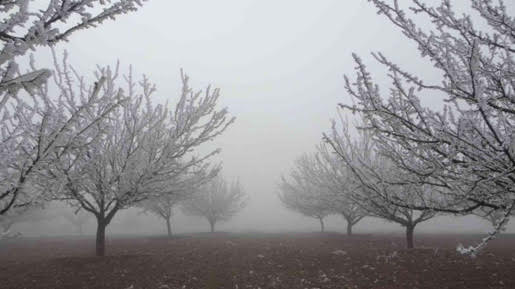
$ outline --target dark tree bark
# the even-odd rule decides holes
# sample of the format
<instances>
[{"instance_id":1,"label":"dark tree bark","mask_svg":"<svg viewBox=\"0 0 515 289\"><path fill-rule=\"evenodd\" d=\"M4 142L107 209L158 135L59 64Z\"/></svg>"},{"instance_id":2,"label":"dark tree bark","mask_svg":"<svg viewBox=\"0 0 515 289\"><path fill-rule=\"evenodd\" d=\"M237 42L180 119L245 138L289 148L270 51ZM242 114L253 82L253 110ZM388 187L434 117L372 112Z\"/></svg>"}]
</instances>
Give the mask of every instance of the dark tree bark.
<instances>
[{"instance_id":1,"label":"dark tree bark","mask_svg":"<svg viewBox=\"0 0 515 289\"><path fill-rule=\"evenodd\" d=\"M347 224L346 230L347 232L348 237L349 236L353 235L353 227L365 217L364 215L359 215L354 213L348 214L347 215L345 211L343 212L341 212L341 214L345 220Z\"/></svg>"},{"instance_id":2,"label":"dark tree bark","mask_svg":"<svg viewBox=\"0 0 515 289\"><path fill-rule=\"evenodd\" d=\"M107 225L107 223L105 219L101 218L97 218L97 222L96 243L96 256L105 256L105 233Z\"/></svg>"},{"instance_id":3,"label":"dark tree bark","mask_svg":"<svg viewBox=\"0 0 515 289\"><path fill-rule=\"evenodd\" d=\"M105 215L102 210L102 213L96 213L95 215L97 219L97 223L96 244L96 256L105 256L105 237L106 229L109 224L119 209L119 207L117 206L114 208L106 215Z\"/></svg>"},{"instance_id":4,"label":"dark tree bark","mask_svg":"<svg viewBox=\"0 0 515 289\"><path fill-rule=\"evenodd\" d=\"M352 235L352 229L354 224L353 223L353 222L347 220L347 235L350 236Z\"/></svg>"},{"instance_id":5,"label":"dark tree bark","mask_svg":"<svg viewBox=\"0 0 515 289\"><path fill-rule=\"evenodd\" d=\"M172 237L172 233L171 222L170 218L166 218L167 234L170 239Z\"/></svg>"},{"instance_id":6,"label":"dark tree bark","mask_svg":"<svg viewBox=\"0 0 515 289\"><path fill-rule=\"evenodd\" d=\"M406 226L406 232L407 248L410 249L414 248L414 233L415 225L411 224L410 224Z\"/></svg>"}]
</instances>

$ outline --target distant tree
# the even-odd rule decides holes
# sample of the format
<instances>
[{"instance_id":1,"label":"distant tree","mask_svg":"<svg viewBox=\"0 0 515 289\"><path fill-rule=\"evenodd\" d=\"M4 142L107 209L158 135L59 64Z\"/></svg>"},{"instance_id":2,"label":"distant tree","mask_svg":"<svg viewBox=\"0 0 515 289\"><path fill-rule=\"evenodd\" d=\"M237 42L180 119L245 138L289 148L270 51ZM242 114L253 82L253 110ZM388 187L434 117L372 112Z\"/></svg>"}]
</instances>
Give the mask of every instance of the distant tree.
<instances>
[{"instance_id":1,"label":"distant tree","mask_svg":"<svg viewBox=\"0 0 515 289\"><path fill-rule=\"evenodd\" d=\"M328 195L325 197L329 200L334 212L341 215L347 221L347 235L352 235L353 226L367 216L367 211L362 208L359 203L357 203L353 197L355 186L353 186L352 173L347 168L344 162L326 145L319 145L317 149L318 151L315 157L316 164L305 168L305 170L312 171L310 179L314 180L320 186L328 188Z\"/></svg>"},{"instance_id":2,"label":"distant tree","mask_svg":"<svg viewBox=\"0 0 515 289\"><path fill-rule=\"evenodd\" d=\"M9 239L18 237L22 235L20 231L13 231L13 226L17 225L17 224L42 221L51 219L56 216L50 213L43 208L38 206L26 206L26 207L15 209L17 210L10 210L8 214L4 214L0 220L0 240L5 239Z\"/></svg>"},{"instance_id":3,"label":"distant tree","mask_svg":"<svg viewBox=\"0 0 515 289\"><path fill-rule=\"evenodd\" d=\"M396 0L371 0L380 15L384 16L411 41L416 44L421 56L429 61L442 78L436 82L426 80L406 70L380 53L373 54L374 58L388 70L391 86L382 90L360 58L355 54L356 74L353 81L346 77L346 89L353 98L353 105L341 104L343 108L363 114L364 128L371 131L374 139L383 156L402 173L391 177L390 182L400 184L424 184L431 187L431 191L440 195L439 202L408 204L403 199L391 200L401 205L424 211L436 211L465 215L483 208L501 211L504 216L496 224L493 231L476 246L460 250L464 253L475 254L504 229L515 207L515 109L513 76L515 72L515 18L503 1L481 0L470 0L471 13L457 13L449 0L440 1L433 7L434 2L415 0L402 2L406 9ZM443 100L444 109L437 111L423 105L424 96ZM422 27L417 24L416 17L425 17L431 21ZM427 67L421 66L422 71L427 71Z\"/></svg>"},{"instance_id":4,"label":"distant tree","mask_svg":"<svg viewBox=\"0 0 515 289\"><path fill-rule=\"evenodd\" d=\"M347 221L347 234L352 236L352 230L353 226L366 216L366 211L361 208L350 196L352 188L350 185L348 173L343 162L334 153L329 151L326 146L321 145L317 147L317 152L313 154L306 154L296 160L294 168L291 173L291 181L287 181L284 177L280 186L282 192L280 199L286 207L299 212L307 216L313 217L318 219L323 227L323 220L326 216L334 213L339 214Z\"/></svg>"},{"instance_id":5,"label":"distant tree","mask_svg":"<svg viewBox=\"0 0 515 289\"><path fill-rule=\"evenodd\" d=\"M27 72L20 72L19 62L28 61L26 53L38 46L49 46L68 39L76 31L96 26L121 14L136 10L143 1L137 0L103 1L93 0L74 1L62 0L43 1L15 0L12 1L0 1L0 10L2 14L2 23L0 30L0 135L0 218L13 208L30 205L39 195L42 190L37 188L38 181L34 180L35 172L56 161L72 147L84 145L78 142L79 137L94 123L105 116L117 102L117 99L101 100L98 96L98 90L104 81L100 78L91 89L78 97L66 93L66 84L57 80L57 94L51 95L46 81L53 75L49 69L37 69L31 59ZM64 78L60 71L54 71L54 79ZM84 114L89 114L86 122ZM97 106L101 102L103 106Z\"/></svg>"},{"instance_id":6,"label":"distant tree","mask_svg":"<svg viewBox=\"0 0 515 289\"><path fill-rule=\"evenodd\" d=\"M182 194L169 193L159 197L151 199L143 203L142 205L144 208L144 212L149 212L158 217L164 220L166 224L167 234L168 238L172 237L172 217L174 214L174 209L187 197Z\"/></svg>"},{"instance_id":7,"label":"distant tree","mask_svg":"<svg viewBox=\"0 0 515 289\"><path fill-rule=\"evenodd\" d=\"M318 196L314 187L309 188L309 191L304 191L304 189L287 181L283 178L280 187L279 199L286 208L299 213L305 216L317 219L320 225L320 232L325 232L325 226L324 219L333 212L324 200Z\"/></svg>"},{"instance_id":8,"label":"distant tree","mask_svg":"<svg viewBox=\"0 0 515 289\"><path fill-rule=\"evenodd\" d=\"M8 217L4 215L2 219L0 221L0 229L1 227L0 234L0 240L10 239L15 238L21 235L21 233L17 232L15 232L15 233L11 231L11 227L15 224L16 220L13 218Z\"/></svg>"},{"instance_id":9,"label":"distant tree","mask_svg":"<svg viewBox=\"0 0 515 289\"><path fill-rule=\"evenodd\" d=\"M84 147L77 148L76 154L71 154L58 163L50 167L48 173L56 178L65 180L55 198L68 201L72 206L79 207L95 216L97 220L96 247L96 254L102 257L105 253L105 230L118 211L135 206L148 199L168 193L173 186L176 178L192 167L200 166L209 158L220 151L216 150L201 157L191 156L197 147L221 134L235 120L228 117L227 109L216 110L216 105L220 94L218 89L194 92L189 86L189 78L181 72L183 88L173 110L162 104L154 105L151 100L155 87L145 76L138 82L134 79L131 71L124 79L127 100L108 117L96 124L87 136L103 132L102 136ZM98 93L111 98L123 89L119 84L118 65L114 70L109 67L99 69L95 76L105 78L105 84ZM78 86L76 93L80 93L82 86Z\"/></svg>"},{"instance_id":10,"label":"distant tree","mask_svg":"<svg viewBox=\"0 0 515 289\"><path fill-rule=\"evenodd\" d=\"M91 214L87 213L82 210L75 210L72 212L68 212L64 214L63 215L63 216L76 230L79 235L83 235L83 229L84 225L88 223L88 222L91 218Z\"/></svg>"},{"instance_id":11,"label":"distant tree","mask_svg":"<svg viewBox=\"0 0 515 289\"><path fill-rule=\"evenodd\" d=\"M148 212L164 220L166 225L168 238L172 236L172 218L174 214L174 209L178 207L183 202L192 197L192 192L199 189L199 187L207 182L217 175L221 167L218 166L208 170L207 164L205 166L191 170L179 176L177 180L167 193L153 197L141 203L140 207L144 210L142 211L146 213Z\"/></svg>"},{"instance_id":12,"label":"distant tree","mask_svg":"<svg viewBox=\"0 0 515 289\"><path fill-rule=\"evenodd\" d=\"M324 218L334 212L334 205L332 195L326 187L320 185L314 181L315 177L309 173L312 173L311 168L316 165L317 160L315 156L305 154L296 160L294 168L290 171L289 178L283 176L279 185L280 192L278 196L282 203L285 207L308 217L316 218L319 221L321 233L325 231Z\"/></svg>"},{"instance_id":13,"label":"distant tree","mask_svg":"<svg viewBox=\"0 0 515 289\"><path fill-rule=\"evenodd\" d=\"M247 204L248 198L238 180L229 184L222 176L218 176L199 188L195 193L191 195L191 198L184 202L182 206L182 210L186 215L202 217L206 218L210 225L210 231L214 233L216 224L221 221L227 221L242 210Z\"/></svg>"},{"instance_id":14,"label":"distant tree","mask_svg":"<svg viewBox=\"0 0 515 289\"><path fill-rule=\"evenodd\" d=\"M14 225L14 222L11 220L7 218L5 218L1 224L0 222L0 229L1 227L0 234L0 241L3 240L13 239L18 237L22 235L21 234L20 232L12 232L11 229L12 225Z\"/></svg>"},{"instance_id":15,"label":"distant tree","mask_svg":"<svg viewBox=\"0 0 515 289\"><path fill-rule=\"evenodd\" d=\"M368 215L384 219L388 221L397 223L406 228L406 239L408 248L414 248L414 230L417 225L436 216L437 212L430 210L418 211L407 206L400 205L391 200L401 200L405 203L417 205L426 204L435 199L430 192L430 187L424 184L408 183L410 184L391 182L405 172L394 167L389 160L381 155L371 137L367 132L360 131L357 138L351 139L347 122L342 120L342 133L338 133L334 127L332 136L326 138L336 152L342 159L353 179L348 181L348 186L354 186L352 198Z\"/></svg>"}]
</instances>

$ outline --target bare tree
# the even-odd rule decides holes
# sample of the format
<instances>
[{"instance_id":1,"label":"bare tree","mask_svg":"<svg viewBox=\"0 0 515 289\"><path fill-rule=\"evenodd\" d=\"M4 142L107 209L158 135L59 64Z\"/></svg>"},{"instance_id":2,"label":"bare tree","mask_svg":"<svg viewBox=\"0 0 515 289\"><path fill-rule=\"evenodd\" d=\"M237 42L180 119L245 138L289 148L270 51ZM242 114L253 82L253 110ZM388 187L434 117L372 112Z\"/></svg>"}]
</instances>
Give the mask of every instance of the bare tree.
<instances>
[{"instance_id":1,"label":"bare tree","mask_svg":"<svg viewBox=\"0 0 515 289\"><path fill-rule=\"evenodd\" d=\"M395 205L388 199L384 197L383 193L379 194L372 189L363 188L361 195L357 195L356 199L361 200L362 206L370 216L374 216L400 225L405 228L406 238L406 245L408 249L414 248L414 231L417 225L430 219L436 216L436 212L428 210L419 211L409 208ZM411 196L410 186L394 186L387 189L389 190L395 190L395 195L398 197L402 197L405 199ZM384 191L385 187L380 189Z\"/></svg>"},{"instance_id":2,"label":"bare tree","mask_svg":"<svg viewBox=\"0 0 515 289\"><path fill-rule=\"evenodd\" d=\"M348 199L336 201L334 210L341 215L346 222L346 232L348 236L353 235L353 230L354 226L364 218L368 216L367 210L365 210L351 198Z\"/></svg>"},{"instance_id":3,"label":"bare tree","mask_svg":"<svg viewBox=\"0 0 515 289\"><path fill-rule=\"evenodd\" d=\"M335 213L339 214L347 221L347 235L352 235L353 226L367 216L367 211L362 208L360 204L355 201L353 197L355 188L353 185L352 174L347 168L344 162L332 151L325 145L319 145L317 155L315 156L316 164L305 169L308 170L315 170L314 174L310 174L319 186L326 187L329 191L328 199Z\"/></svg>"},{"instance_id":4,"label":"bare tree","mask_svg":"<svg viewBox=\"0 0 515 289\"><path fill-rule=\"evenodd\" d=\"M170 239L172 236L172 217L174 214L174 210L185 198L185 196L181 194L170 193L162 196L145 201L142 205L144 208L144 212L149 212L160 218L164 220L166 224L167 235Z\"/></svg>"},{"instance_id":5,"label":"bare tree","mask_svg":"<svg viewBox=\"0 0 515 289\"><path fill-rule=\"evenodd\" d=\"M168 193L173 186L176 178L191 168L202 165L204 161L220 151L216 150L198 158L192 155L195 148L219 135L233 122L234 118L228 118L227 109L215 110L220 90L208 88L204 91L193 91L188 84L189 78L182 73L183 90L174 109L170 110L166 105L154 105L151 101L151 97L155 91L155 86L145 77L139 82L135 81L131 72L124 78L127 100L111 116L96 124L88 136L104 132L101 138L97 138L85 147L80 147L66 158L52 166L48 173L59 179L65 179L56 198L63 200L94 215L97 219L96 254L102 257L105 253L105 233L107 227L118 211L134 206L147 199ZM106 81L98 93L110 97L122 90L119 85L118 65L114 70L109 67L99 69L96 74L97 78L103 77Z\"/></svg>"},{"instance_id":6,"label":"bare tree","mask_svg":"<svg viewBox=\"0 0 515 289\"><path fill-rule=\"evenodd\" d=\"M18 65L20 58L25 56L28 51L38 46L49 46L65 40L76 31L96 26L121 14L136 10L143 1L137 0L103 1L93 0L76 1L60 0L44 1L15 0L11 1L0 1L0 10L2 14L2 24L0 28L0 93L0 163L0 217L13 208L28 205L36 199L33 177L35 172L56 161L72 146L78 146L77 139L91 125L100 118L104 117L116 103L114 99L109 102L99 99L97 90L102 84L102 79L85 95L81 95L81 99L76 99L75 95L63 94L65 88L60 86L56 89L60 92L54 98L48 93L47 80L53 73L48 69L37 69L31 60L31 64L27 72L22 73ZM82 121L86 113L90 114L89 123ZM97 106L100 101L104 104L102 110ZM24 90L27 95L20 95L20 90ZM56 78L62 77L58 71Z\"/></svg>"},{"instance_id":7,"label":"bare tree","mask_svg":"<svg viewBox=\"0 0 515 289\"><path fill-rule=\"evenodd\" d=\"M332 196L328 189L324 186L318 184L314 172L315 170L311 170L317 163L316 156L305 154L295 161L294 168L290 171L289 178L283 176L279 185L280 192L278 196L282 203L285 207L308 217L319 219L321 233L325 231L324 218L333 213L334 213L334 206Z\"/></svg>"},{"instance_id":8,"label":"bare tree","mask_svg":"<svg viewBox=\"0 0 515 289\"><path fill-rule=\"evenodd\" d=\"M435 193L440 194L439 202L408 204L403 199L391 200L401 205L424 211L433 210L456 214L469 214L482 207L502 211L503 215L494 226L494 231L478 245L460 251L474 254L505 227L515 205L515 109L513 76L515 72L515 20L501 1L470 0L474 15L456 13L448 0L442 1L438 7L432 7L418 0L410 0L411 6L406 10L396 1L371 0L380 12L410 40L417 44L421 56L427 58L443 78L437 83L431 83L405 70L380 53L373 54L374 58L388 69L392 84L386 97L358 56L353 55L357 65L355 81L346 78L347 92L354 97L354 105L340 105L344 108L362 113L365 128L373 131L374 140L384 156L403 173L393 176L391 182L401 184L426 184ZM435 111L422 106L421 95L442 96L445 101L443 111ZM428 17L434 26L420 29L413 17L421 15ZM486 29L481 29L472 23L476 20L482 20L486 25Z\"/></svg>"},{"instance_id":9,"label":"bare tree","mask_svg":"<svg viewBox=\"0 0 515 289\"><path fill-rule=\"evenodd\" d=\"M77 91L70 90L73 84L72 69L68 69L66 53L62 61L63 68L58 62L57 57L54 53L54 63L55 70L52 78L57 92L55 100L50 97L50 84L44 82L30 91L30 102L16 97L16 103L13 110L4 107L4 116L0 121L1 134L0 153L3 161L0 167L0 216L12 209L30 205L43 199L41 192L49 192L56 182L53 178L48 178L40 172L59 161L73 150L78 153L92 141L100 137L104 132L92 129L98 122L108 116L124 99L121 93L109 95L100 94L100 89L104 84L105 80L101 75L93 85L87 86L82 78L77 78Z\"/></svg>"},{"instance_id":10,"label":"bare tree","mask_svg":"<svg viewBox=\"0 0 515 289\"><path fill-rule=\"evenodd\" d=\"M325 200L316 194L317 189L311 186L310 185L309 191L305 191L305 187L299 187L298 184L293 184L289 183L283 178L280 187L281 192L279 195L280 200L285 207L291 210L299 213L305 216L317 219L320 224L320 231L325 232L325 226L324 219L333 212L332 210Z\"/></svg>"},{"instance_id":11,"label":"bare tree","mask_svg":"<svg viewBox=\"0 0 515 289\"><path fill-rule=\"evenodd\" d=\"M409 184L392 182L397 176L404 173L392 165L388 159L380 155L370 135L365 132L361 132L356 140L352 140L346 122L342 120L342 134L338 133L334 126L332 137L325 137L344 162L348 170L353 175L353 181L349 180L348 185L354 187L351 197L368 215L377 217L397 223L406 228L407 248L414 248L414 230L417 225L434 217L437 213L432 210L418 211L407 206L401 206L391 200L401 200L406 203L417 205L430 200L432 196L427 185L411 183Z\"/></svg>"},{"instance_id":12,"label":"bare tree","mask_svg":"<svg viewBox=\"0 0 515 289\"><path fill-rule=\"evenodd\" d=\"M206 184L200 187L188 200L183 203L182 210L186 215L202 217L206 218L210 225L210 231L214 233L216 224L221 221L227 221L242 210L247 204L248 198L238 180L229 184L222 176L217 176Z\"/></svg>"},{"instance_id":13,"label":"bare tree","mask_svg":"<svg viewBox=\"0 0 515 289\"><path fill-rule=\"evenodd\" d=\"M282 193L280 196L281 200L288 208L298 211L305 215L319 219L323 228L323 220L327 215L335 213L340 215L347 221L347 234L352 236L352 227L366 216L366 211L361 208L350 196L352 189L349 182L349 177L344 162L336 155L328 150L326 146L322 144L317 147L317 152L313 154L305 154L295 161L294 169L290 172L291 182L283 178L280 186Z\"/></svg>"},{"instance_id":14,"label":"bare tree","mask_svg":"<svg viewBox=\"0 0 515 289\"><path fill-rule=\"evenodd\" d=\"M199 187L207 182L217 175L220 170L220 166L209 169L206 163L203 167L192 169L178 176L177 180L171 188L169 192L150 198L140 204L146 214L146 212L151 213L165 221L168 237L172 237L172 218L174 214L174 209L178 207L183 202L191 198L192 192L199 189Z\"/></svg>"}]
</instances>

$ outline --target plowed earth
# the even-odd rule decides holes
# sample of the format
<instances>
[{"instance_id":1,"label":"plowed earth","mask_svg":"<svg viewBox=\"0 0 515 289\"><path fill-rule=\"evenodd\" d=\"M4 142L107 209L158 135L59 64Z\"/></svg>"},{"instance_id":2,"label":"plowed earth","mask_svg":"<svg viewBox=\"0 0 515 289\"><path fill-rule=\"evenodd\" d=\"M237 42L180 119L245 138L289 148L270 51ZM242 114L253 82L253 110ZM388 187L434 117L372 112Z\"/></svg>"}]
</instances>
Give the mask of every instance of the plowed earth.
<instances>
[{"instance_id":1,"label":"plowed earth","mask_svg":"<svg viewBox=\"0 0 515 289\"><path fill-rule=\"evenodd\" d=\"M469 243L479 240L480 236L417 235L417 248L410 250L404 249L404 239L399 235L360 235L349 237L337 233L317 234L199 234L169 238L112 238L107 241L107 257L93 257L93 240L89 238L18 239L0 243L0 288L54 289L67 288L159 289L186 288L196 289L209 288L283 288L288 289L303 288L361 288L365 289L378 288L479 288L515 288L515 237L508 235L492 242L483 254L476 258L465 257L458 254L455 249L458 242Z\"/></svg>"}]
</instances>

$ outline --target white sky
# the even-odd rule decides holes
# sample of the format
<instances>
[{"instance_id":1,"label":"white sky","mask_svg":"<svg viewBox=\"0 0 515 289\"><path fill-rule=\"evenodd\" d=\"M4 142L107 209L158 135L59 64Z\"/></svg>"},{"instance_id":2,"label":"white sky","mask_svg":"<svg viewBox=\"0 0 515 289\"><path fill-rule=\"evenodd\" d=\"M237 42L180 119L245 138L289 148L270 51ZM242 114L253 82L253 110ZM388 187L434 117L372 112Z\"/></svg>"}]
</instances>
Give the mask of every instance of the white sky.
<instances>
[{"instance_id":1,"label":"white sky","mask_svg":"<svg viewBox=\"0 0 515 289\"><path fill-rule=\"evenodd\" d=\"M222 102L237 119L235 124L212 145L224 149L217 158L223 161L225 175L239 177L251 197L249 208L224 228L249 228L277 230L298 227L300 223L316 226L316 222L298 216L283 209L276 196L277 184L281 174L286 174L294 159L304 152L312 151L324 132L329 130L331 117L335 116L337 102L349 101L343 88L343 73L353 73L352 52L360 54L373 71L378 69L369 53L375 51L380 51L414 71L420 71L426 65L421 74L435 79L426 63L416 60L416 47L404 39L400 32L376 12L368 1L316 0L216 0L162 1L152 0L136 13L125 15L98 28L77 32L64 46L70 53L70 62L83 72L93 71L96 65L114 64L118 58L125 69L131 63L137 73L146 73L158 88L156 95L159 101L176 99L180 86L179 69L183 68L191 76L194 88L202 88L209 83L221 88ZM37 54L39 63L48 63L48 52L41 51ZM333 224L345 228L343 222ZM384 75L381 69L376 75Z\"/></svg>"}]
</instances>

